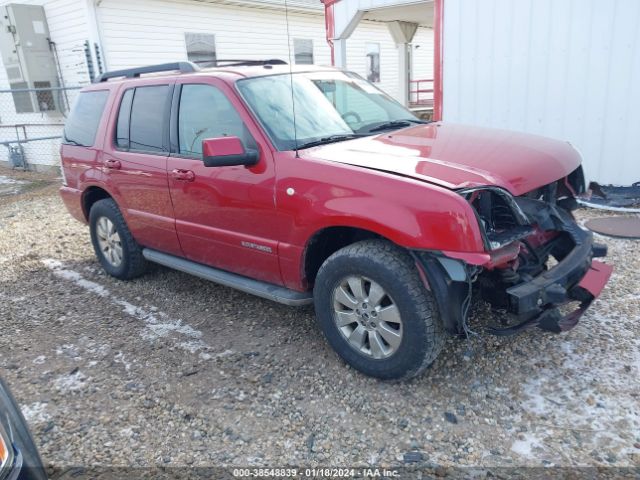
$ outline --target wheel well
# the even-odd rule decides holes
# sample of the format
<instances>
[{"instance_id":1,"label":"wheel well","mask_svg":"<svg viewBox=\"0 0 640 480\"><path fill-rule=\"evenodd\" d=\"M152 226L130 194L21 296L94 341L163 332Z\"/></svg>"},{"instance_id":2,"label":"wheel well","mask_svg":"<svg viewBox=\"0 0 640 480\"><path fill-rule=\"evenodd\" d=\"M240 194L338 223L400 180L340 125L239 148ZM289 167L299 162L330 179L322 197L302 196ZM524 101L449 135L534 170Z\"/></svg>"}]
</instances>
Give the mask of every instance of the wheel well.
<instances>
[{"instance_id":1,"label":"wheel well","mask_svg":"<svg viewBox=\"0 0 640 480\"><path fill-rule=\"evenodd\" d=\"M340 249L348 245L367 239L382 238L381 236L373 232L367 230L351 227L329 227L315 233L307 245L304 258L304 271L306 280L309 286L313 285L316 276L321 266L327 258Z\"/></svg>"},{"instance_id":2,"label":"wheel well","mask_svg":"<svg viewBox=\"0 0 640 480\"><path fill-rule=\"evenodd\" d=\"M83 211L86 219L88 220L91 208L97 201L111 197L109 193L103 189L99 187L89 187L83 194L82 201Z\"/></svg>"}]
</instances>

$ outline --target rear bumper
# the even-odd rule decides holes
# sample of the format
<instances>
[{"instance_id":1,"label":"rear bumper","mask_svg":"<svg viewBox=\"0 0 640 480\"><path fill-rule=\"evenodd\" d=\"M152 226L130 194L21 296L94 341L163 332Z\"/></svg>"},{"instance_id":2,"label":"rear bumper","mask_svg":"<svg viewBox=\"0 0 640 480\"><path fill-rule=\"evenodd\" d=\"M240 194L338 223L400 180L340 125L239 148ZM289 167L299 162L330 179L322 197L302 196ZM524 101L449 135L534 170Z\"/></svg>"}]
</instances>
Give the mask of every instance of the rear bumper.
<instances>
[{"instance_id":1,"label":"rear bumper","mask_svg":"<svg viewBox=\"0 0 640 480\"><path fill-rule=\"evenodd\" d=\"M82 191L72 188L66 186L62 186L59 191L61 197L66 207L73 217L83 223L88 223L82 207Z\"/></svg>"}]
</instances>

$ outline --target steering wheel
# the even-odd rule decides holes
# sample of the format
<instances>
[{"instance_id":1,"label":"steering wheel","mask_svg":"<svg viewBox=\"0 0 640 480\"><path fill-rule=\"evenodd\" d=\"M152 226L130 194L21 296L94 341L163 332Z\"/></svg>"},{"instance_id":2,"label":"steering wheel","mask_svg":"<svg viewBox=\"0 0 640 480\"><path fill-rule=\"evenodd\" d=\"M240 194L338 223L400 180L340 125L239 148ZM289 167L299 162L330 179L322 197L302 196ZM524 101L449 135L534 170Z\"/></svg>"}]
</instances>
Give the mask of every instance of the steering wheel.
<instances>
[{"instance_id":1,"label":"steering wheel","mask_svg":"<svg viewBox=\"0 0 640 480\"><path fill-rule=\"evenodd\" d=\"M358 113L357 113L353 111L349 111L345 113L341 115L341 116L346 123L350 126L358 125L362 123L362 120ZM353 118L353 121L350 121L349 118Z\"/></svg>"}]
</instances>

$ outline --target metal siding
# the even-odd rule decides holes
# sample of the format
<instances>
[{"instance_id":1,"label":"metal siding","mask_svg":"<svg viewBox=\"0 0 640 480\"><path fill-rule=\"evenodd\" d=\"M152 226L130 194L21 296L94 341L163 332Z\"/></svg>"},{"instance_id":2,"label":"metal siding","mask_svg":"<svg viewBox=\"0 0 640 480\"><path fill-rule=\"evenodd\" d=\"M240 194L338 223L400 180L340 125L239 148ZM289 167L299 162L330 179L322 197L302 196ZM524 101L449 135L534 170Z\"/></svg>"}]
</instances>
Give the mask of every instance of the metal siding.
<instances>
[{"instance_id":1,"label":"metal siding","mask_svg":"<svg viewBox=\"0 0 640 480\"><path fill-rule=\"evenodd\" d=\"M640 3L636 0L612 0L607 2L588 0L488 0L481 2L458 0L444 0L443 63L444 120L523 131L570 141L582 151L587 178L601 182L626 185L640 180L640 64Z\"/></svg>"}]
</instances>

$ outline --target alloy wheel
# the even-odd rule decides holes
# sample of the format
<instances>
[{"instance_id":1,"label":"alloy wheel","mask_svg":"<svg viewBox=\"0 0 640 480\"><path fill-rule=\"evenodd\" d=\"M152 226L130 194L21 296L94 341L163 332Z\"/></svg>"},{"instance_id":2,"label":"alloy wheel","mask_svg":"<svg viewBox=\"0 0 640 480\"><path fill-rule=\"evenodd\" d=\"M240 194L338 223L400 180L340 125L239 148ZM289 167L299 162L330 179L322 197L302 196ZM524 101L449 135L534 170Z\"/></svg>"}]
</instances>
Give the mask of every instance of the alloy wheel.
<instances>
[{"instance_id":1,"label":"alloy wheel","mask_svg":"<svg viewBox=\"0 0 640 480\"><path fill-rule=\"evenodd\" d=\"M123 250L120 237L113 222L109 218L102 216L96 221L96 231L98 243L101 251L104 257L113 267L117 267L122 263L123 255Z\"/></svg>"},{"instance_id":2,"label":"alloy wheel","mask_svg":"<svg viewBox=\"0 0 640 480\"><path fill-rule=\"evenodd\" d=\"M377 359L388 358L396 352L401 344L403 332L401 315L397 306L391 297L380 284L366 277L357 275L352 275L343 279L335 289L333 294L334 306L334 319L339 330L350 346L362 354Z\"/></svg>"}]
</instances>

